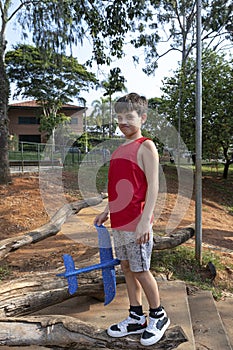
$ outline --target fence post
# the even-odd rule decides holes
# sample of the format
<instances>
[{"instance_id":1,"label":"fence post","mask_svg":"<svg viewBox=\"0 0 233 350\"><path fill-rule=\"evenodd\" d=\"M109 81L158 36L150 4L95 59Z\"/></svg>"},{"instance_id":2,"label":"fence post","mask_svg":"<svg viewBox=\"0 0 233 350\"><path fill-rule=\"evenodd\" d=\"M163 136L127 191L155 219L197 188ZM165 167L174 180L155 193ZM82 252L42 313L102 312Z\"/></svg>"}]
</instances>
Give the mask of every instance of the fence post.
<instances>
[{"instance_id":1,"label":"fence post","mask_svg":"<svg viewBox=\"0 0 233 350\"><path fill-rule=\"evenodd\" d=\"M37 153L38 167L38 171L40 171L40 145L41 144L37 143Z\"/></svg>"},{"instance_id":2,"label":"fence post","mask_svg":"<svg viewBox=\"0 0 233 350\"><path fill-rule=\"evenodd\" d=\"M23 155L24 151L23 142L21 142L21 154L22 168L22 173L24 173L24 156Z\"/></svg>"}]
</instances>

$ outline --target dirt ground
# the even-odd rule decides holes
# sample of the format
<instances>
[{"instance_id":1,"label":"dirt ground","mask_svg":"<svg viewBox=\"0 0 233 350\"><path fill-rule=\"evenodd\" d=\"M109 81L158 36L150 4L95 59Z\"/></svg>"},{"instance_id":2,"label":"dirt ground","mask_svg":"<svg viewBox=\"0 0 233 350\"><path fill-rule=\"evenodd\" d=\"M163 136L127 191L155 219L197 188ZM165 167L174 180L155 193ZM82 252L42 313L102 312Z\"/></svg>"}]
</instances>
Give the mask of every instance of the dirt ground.
<instances>
[{"instance_id":1,"label":"dirt ground","mask_svg":"<svg viewBox=\"0 0 233 350\"><path fill-rule=\"evenodd\" d=\"M204 249L214 249L215 245L217 248L216 252L220 254L225 263L227 271L221 278L226 278L233 279L233 272L232 268L233 260L233 214L232 210L233 206L233 198L232 194L233 184L232 178L228 180L224 180L219 176L207 176L203 178L203 237ZM11 184L7 186L0 186L0 223L1 221L0 240L14 236L15 237L39 227L48 222L50 218L46 212L41 196L39 184L38 174L33 174L25 175L13 175ZM45 240L32 245L23 247L11 253L2 261L0 266L10 266L10 274L3 278L10 279L15 278L27 272L52 269L62 265L62 253L78 254L86 258L89 254L93 254L93 249L85 247L82 243L75 242L61 231L56 235ZM168 173L168 192L166 200L166 204L154 228L154 232L164 232L165 226L177 199L177 181ZM66 189L66 196L68 201L75 201L80 198L78 190L74 186L75 181L70 178L67 174L64 174L64 186ZM193 197L186 213L180 225L182 227L189 226L195 222L195 201ZM194 240L191 240L190 244L194 245ZM55 209L60 209L56 207L54 202Z\"/></svg>"}]
</instances>

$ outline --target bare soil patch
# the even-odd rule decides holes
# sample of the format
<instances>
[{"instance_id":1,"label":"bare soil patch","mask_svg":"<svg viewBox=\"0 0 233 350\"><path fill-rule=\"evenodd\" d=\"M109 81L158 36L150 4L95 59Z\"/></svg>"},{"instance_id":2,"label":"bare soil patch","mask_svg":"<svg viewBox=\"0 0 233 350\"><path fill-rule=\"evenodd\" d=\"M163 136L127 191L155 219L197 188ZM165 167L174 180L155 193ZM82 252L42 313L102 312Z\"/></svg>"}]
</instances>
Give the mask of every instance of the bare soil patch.
<instances>
[{"instance_id":1,"label":"bare soil patch","mask_svg":"<svg viewBox=\"0 0 233 350\"><path fill-rule=\"evenodd\" d=\"M204 249L211 249L221 256L225 263L227 270L220 273L219 278L226 279L233 284L232 258L233 244L233 198L232 194L233 184L233 179L232 177L227 180L223 180L220 176L205 176L203 179L203 237ZM17 236L37 228L48 222L49 218L44 207L40 192L38 174L12 176L12 184L5 186L0 186L0 218L1 222L0 239L2 240L10 237ZM87 247L81 243L75 242L61 232L56 235L45 240L26 247L21 248L9 255L1 264L10 268L10 274L4 278L11 279L21 276L25 273L41 270L47 270L54 269L62 265L62 253L70 253L80 257L80 259L93 255L96 249ZM155 232L163 232L177 198L177 181L174 168L164 167L164 172L166 173L168 186L168 192L166 200L166 205L154 229ZM71 174L64 174L64 184L68 201L74 201L80 198L75 179ZM189 207L180 225L182 227L192 225L195 221L195 197L193 196ZM188 243L194 245L194 240ZM217 246L216 251L213 246Z\"/></svg>"}]
</instances>

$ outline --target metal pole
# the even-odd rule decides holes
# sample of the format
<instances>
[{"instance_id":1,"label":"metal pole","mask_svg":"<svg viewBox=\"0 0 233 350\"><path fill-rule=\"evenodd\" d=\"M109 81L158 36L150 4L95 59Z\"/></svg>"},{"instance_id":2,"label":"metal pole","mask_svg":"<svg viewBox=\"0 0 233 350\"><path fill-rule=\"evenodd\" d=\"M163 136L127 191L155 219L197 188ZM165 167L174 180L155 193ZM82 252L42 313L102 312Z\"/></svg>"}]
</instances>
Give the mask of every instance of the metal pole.
<instances>
[{"instance_id":1,"label":"metal pole","mask_svg":"<svg viewBox=\"0 0 233 350\"><path fill-rule=\"evenodd\" d=\"M197 0L197 39L196 37L197 43L196 68L196 161L195 166L196 170L195 175L196 197L195 208L195 246L195 255L200 264L202 261L202 67L202 53L201 34L202 22L201 24L202 0Z\"/></svg>"},{"instance_id":2,"label":"metal pole","mask_svg":"<svg viewBox=\"0 0 233 350\"><path fill-rule=\"evenodd\" d=\"M88 151L88 143L87 128L87 118L86 109L87 111L86 105L86 101L87 100L83 99L84 103L84 108L85 108L84 112L85 126L85 152L87 155Z\"/></svg>"}]
</instances>

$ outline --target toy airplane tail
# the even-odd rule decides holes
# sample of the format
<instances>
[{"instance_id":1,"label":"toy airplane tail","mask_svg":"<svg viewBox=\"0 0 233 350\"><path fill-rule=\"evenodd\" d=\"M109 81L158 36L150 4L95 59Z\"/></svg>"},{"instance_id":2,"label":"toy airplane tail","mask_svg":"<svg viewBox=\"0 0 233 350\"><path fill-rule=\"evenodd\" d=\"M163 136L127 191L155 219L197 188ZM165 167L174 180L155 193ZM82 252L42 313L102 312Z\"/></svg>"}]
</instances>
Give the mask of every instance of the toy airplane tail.
<instances>
[{"instance_id":1,"label":"toy airplane tail","mask_svg":"<svg viewBox=\"0 0 233 350\"><path fill-rule=\"evenodd\" d=\"M104 305L108 304L114 299L116 291L116 281L115 270L114 266L120 263L121 262L117 259L113 260L113 255L110 236L108 230L104 227L106 226L100 225L102 226L96 226L96 227L98 234L99 247L100 255L100 260L102 264L107 261L112 261L113 263L114 264L104 269L102 269L102 274L104 287L105 297L105 301Z\"/></svg>"},{"instance_id":2,"label":"toy airplane tail","mask_svg":"<svg viewBox=\"0 0 233 350\"><path fill-rule=\"evenodd\" d=\"M119 264L121 262L117 259L113 259L113 255L112 250L111 241L109 233L105 226L101 225L102 226L96 226L98 237L100 257L100 263L95 265L90 266L78 269L75 269L75 265L72 257L67 254L63 255L63 258L66 272L57 275L67 278L69 290L69 294L74 294L77 290L78 286L77 275L99 269L102 269L103 285L104 285L105 301L104 305L108 304L114 299L116 291L116 281L115 270L114 266Z\"/></svg>"},{"instance_id":3,"label":"toy airplane tail","mask_svg":"<svg viewBox=\"0 0 233 350\"><path fill-rule=\"evenodd\" d=\"M71 295L75 293L78 287L78 281L77 276L71 273L75 271L75 266L73 258L68 254L64 254L63 256L64 266L65 264L66 273L64 274L60 274L61 277L62 275L67 278L69 288L69 292Z\"/></svg>"}]
</instances>

